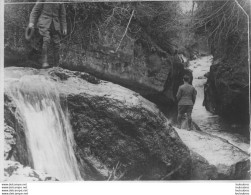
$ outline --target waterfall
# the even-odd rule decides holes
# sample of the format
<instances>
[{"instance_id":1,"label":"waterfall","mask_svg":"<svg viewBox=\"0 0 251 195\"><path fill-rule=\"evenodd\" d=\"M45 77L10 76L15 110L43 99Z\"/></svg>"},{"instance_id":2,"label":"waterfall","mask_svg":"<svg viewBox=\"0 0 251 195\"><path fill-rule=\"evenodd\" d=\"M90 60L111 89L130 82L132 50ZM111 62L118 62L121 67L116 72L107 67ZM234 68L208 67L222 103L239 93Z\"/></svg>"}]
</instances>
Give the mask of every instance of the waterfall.
<instances>
[{"instance_id":1,"label":"waterfall","mask_svg":"<svg viewBox=\"0 0 251 195\"><path fill-rule=\"evenodd\" d=\"M34 169L48 174L62 181L82 180L74 152L75 143L72 130L69 119L67 106L61 106L59 94L56 89L55 82L53 82L43 76L35 75L31 75L23 77L13 84L9 92L16 105L24 126L27 146Z\"/></svg>"}]
</instances>

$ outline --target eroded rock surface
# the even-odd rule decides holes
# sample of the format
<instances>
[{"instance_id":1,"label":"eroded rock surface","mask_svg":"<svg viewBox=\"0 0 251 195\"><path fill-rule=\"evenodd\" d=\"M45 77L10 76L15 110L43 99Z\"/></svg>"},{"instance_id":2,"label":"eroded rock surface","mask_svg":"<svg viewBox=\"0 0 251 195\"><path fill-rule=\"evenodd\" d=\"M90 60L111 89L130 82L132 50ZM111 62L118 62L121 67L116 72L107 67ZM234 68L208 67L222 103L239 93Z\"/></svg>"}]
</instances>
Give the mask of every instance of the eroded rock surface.
<instances>
[{"instance_id":1,"label":"eroded rock surface","mask_svg":"<svg viewBox=\"0 0 251 195\"><path fill-rule=\"evenodd\" d=\"M192 157L192 174L191 179L198 179L202 180L215 179L222 179L220 180L229 179L250 179L250 158L249 154L237 147L228 142L224 139L202 132L196 131L189 131L180 129L176 129L181 139L186 145L190 149Z\"/></svg>"},{"instance_id":2,"label":"eroded rock surface","mask_svg":"<svg viewBox=\"0 0 251 195\"><path fill-rule=\"evenodd\" d=\"M13 182L18 182L23 181L21 182L42 181L57 181L57 179L53 177L48 175L49 174L42 173L31 168L27 166L26 167L21 164L18 162L7 160L4 163L4 181Z\"/></svg>"},{"instance_id":3,"label":"eroded rock surface","mask_svg":"<svg viewBox=\"0 0 251 195\"><path fill-rule=\"evenodd\" d=\"M14 148L16 144L16 134L14 129L10 127L5 124L4 127L4 159L6 160L10 159L14 150Z\"/></svg>"},{"instance_id":4,"label":"eroded rock surface","mask_svg":"<svg viewBox=\"0 0 251 195\"><path fill-rule=\"evenodd\" d=\"M247 68L245 67L232 66L228 64L219 63L211 66L207 82L205 85L205 100L204 102L206 107L210 112L218 114L234 122L239 122L248 124L249 119L249 115L248 82L248 75L246 71Z\"/></svg>"},{"instance_id":5,"label":"eroded rock surface","mask_svg":"<svg viewBox=\"0 0 251 195\"><path fill-rule=\"evenodd\" d=\"M75 152L78 160L82 176L86 180L107 180L122 179L126 180L143 179L147 180L176 179L190 179L191 161L190 154L186 146L182 143L174 129L169 125L167 120L154 104L148 101L135 92L114 84L100 80L88 74L84 73L69 71L58 68L43 70L38 70L30 68L17 68L11 67L5 69L5 112L11 113L8 106L12 100L8 95L8 90L25 77L30 77L31 89L32 90L40 87L41 83L36 79L36 75L42 75L54 84L61 98L62 105L68 107L72 126L77 147ZM11 125L11 121L6 119L8 125ZM17 119L15 123L19 123Z\"/></svg>"}]
</instances>

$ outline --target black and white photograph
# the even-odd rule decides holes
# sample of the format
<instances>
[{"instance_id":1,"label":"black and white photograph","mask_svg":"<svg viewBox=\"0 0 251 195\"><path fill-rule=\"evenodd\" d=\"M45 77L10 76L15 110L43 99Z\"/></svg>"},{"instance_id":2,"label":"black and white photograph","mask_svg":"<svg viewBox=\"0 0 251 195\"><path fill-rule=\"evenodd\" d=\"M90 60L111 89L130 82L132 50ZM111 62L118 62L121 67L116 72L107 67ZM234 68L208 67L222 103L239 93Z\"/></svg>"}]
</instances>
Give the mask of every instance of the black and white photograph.
<instances>
[{"instance_id":1,"label":"black and white photograph","mask_svg":"<svg viewBox=\"0 0 251 195\"><path fill-rule=\"evenodd\" d=\"M4 0L4 66L3 71L4 99L2 104L4 108L3 131L4 152L3 156L4 182L55 182L96 181L128 181L132 182L149 181L159 182L218 181L250 181L250 73L249 24L251 2L246 0L202 1L90 1L28 0Z\"/></svg>"}]
</instances>

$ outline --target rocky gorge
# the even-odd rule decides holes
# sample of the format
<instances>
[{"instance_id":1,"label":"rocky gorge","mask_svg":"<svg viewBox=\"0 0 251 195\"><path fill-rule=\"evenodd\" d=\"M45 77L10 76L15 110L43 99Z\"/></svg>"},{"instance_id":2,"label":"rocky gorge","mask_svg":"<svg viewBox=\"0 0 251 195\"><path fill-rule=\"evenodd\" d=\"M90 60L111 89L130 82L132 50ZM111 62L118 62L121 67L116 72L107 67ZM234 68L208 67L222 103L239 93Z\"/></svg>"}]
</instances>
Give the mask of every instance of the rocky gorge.
<instances>
[{"instance_id":1,"label":"rocky gorge","mask_svg":"<svg viewBox=\"0 0 251 195\"><path fill-rule=\"evenodd\" d=\"M248 172L249 168L249 154L240 150L236 147L223 140L209 134L197 132L190 132L173 128L169 121L156 106L135 92L115 84L104 81L86 73L66 70L59 68L44 70L25 68L10 67L5 69L5 159L7 163L5 170L6 180L15 178L15 170L23 168L17 163L10 163L9 161L19 162L26 167L32 167L34 163L30 151L28 141L25 137L27 133L26 123L11 95L12 89L21 82L21 86L27 85L21 81L28 81L29 91L39 90L39 86L43 85L41 81L36 79L42 77L52 83L59 95L61 104L68 112L73 131L75 143L74 151L81 176L84 180L174 180L219 179L245 179L249 178ZM37 176L38 180L46 180L56 178L49 173L47 177Z\"/></svg>"},{"instance_id":2,"label":"rocky gorge","mask_svg":"<svg viewBox=\"0 0 251 195\"><path fill-rule=\"evenodd\" d=\"M225 7L221 5L222 10L229 10L230 8L235 11L236 15L234 16L234 20L227 25L222 19L230 13L228 12L223 12L219 13L218 19L211 15L210 11L208 12L209 20L213 19L216 25L217 23L219 28L210 28L210 22L206 22L205 27L197 29L197 34L204 34L207 27L209 27L208 32L211 36L208 37L208 42L210 46L210 52L213 57L213 61L209 71L206 75L207 79L204 88L205 97L204 102L204 107L212 113L219 115L233 125L243 124L248 126L250 122L250 99L249 101L250 85L249 81L250 73L250 55L248 47L249 43L248 23L248 17L250 17L250 2L246 1L242 2L229 2ZM245 134L248 138L250 135L248 127L247 127L246 130L238 133ZM208 6L212 5L211 9L213 10L218 6L208 1ZM202 8L197 14L205 14L206 10Z\"/></svg>"},{"instance_id":3,"label":"rocky gorge","mask_svg":"<svg viewBox=\"0 0 251 195\"><path fill-rule=\"evenodd\" d=\"M41 69L41 56L42 40L36 27L32 40L25 40L23 30L27 23L33 4L14 4L15 0L6 0L5 10L4 73L4 134L5 138L4 157L5 181L35 181L116 180L237 180L250 179L250 169L249 96L249 70L246 17L240 8L240 3L247 10L245 1L226 1L215 2L211 1L191 2L168 1L158 2L96 2L66 3L68 36L61 37L60 60L60 67L53 67L51 50L49 54L50 69ZM176 94L185 73L191 76L192 83L198 92L192 115L194 127L192 131L185 130L185 122L181 129L176 128L177 106Z\"/></svg>"}]
</instances>

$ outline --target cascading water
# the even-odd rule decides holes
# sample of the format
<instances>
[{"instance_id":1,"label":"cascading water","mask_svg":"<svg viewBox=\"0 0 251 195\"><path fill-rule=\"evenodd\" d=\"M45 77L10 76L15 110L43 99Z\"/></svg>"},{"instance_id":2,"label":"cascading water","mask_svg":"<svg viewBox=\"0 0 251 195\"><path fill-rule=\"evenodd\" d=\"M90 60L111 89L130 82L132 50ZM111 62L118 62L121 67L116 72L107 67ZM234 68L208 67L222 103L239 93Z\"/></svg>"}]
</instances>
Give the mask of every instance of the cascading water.
<instances>
[{"instance_id":1,"label":"cascading water","mask_svg":"<svg viewBox=\"0 0 251 195\"><path fill-rule=\"evenodd\" d=\"M208 111L206 109L203 105L204 95L204 85L207 79L204 75L209 71L212 63L213 57L211 56L206 56L189 62L189 67L193 72L193 84L197 91L197 96L193 111L192 116L193 121L199 126L201 130L205 132L222 138L246 152L249 153L249 140L244 136L239 134L240 130L245 127L239 125L234 128L229 122L224 120L218 115L214 115Z\"/></svg>"},{"instance_id":2,"label":"cascading water","mask_svg":"<svg viewBox=\"0 0 251 195\"><path fill-rule=\"evenodd\" d=\"M210 112L206 110L207 109L203 106L204 94L204 83L205 85L207 79L204 75L209 72L211 64L212 64L213 57L212 56L208 56L203 58L202 58L192 61L190 61L190 65L189 67L192 71L193 69L193 75L194 79L193 80L193 84L197 91L197 95L196 100L193 111L193 118L197 124L208 118L212 117L216 117L217 116L210 113Z\"/></svg>"},{"instance_id":3,"label":"cascading water","mask_svg":"<svg viewBox=\"0 0 251 195\"><path fill-rule=\"evenodd\" d=\"M55 86L52 82L43 76L34 75L32 76L24 76L11 87L10 94L14 101L24 124L26 140L29 152L31 156L33 167L36 170L44 172L61 180L82 180L76 159L73 148L75 144L71 127L68 115L67 108L63 108L60 103L60 98Z\"/></svg>"}]
</instances>

